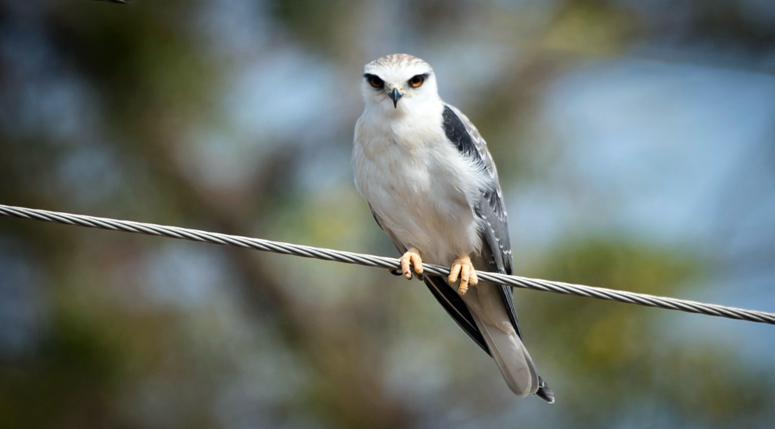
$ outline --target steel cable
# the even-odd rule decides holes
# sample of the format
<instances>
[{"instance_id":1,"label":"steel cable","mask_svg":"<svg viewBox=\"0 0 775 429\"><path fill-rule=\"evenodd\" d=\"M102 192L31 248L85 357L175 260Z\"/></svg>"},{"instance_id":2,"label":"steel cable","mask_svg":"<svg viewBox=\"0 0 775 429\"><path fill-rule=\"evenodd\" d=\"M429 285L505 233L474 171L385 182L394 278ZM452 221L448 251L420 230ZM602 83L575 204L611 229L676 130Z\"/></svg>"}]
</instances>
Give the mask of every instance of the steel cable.
<instances>
[{"instance_id":1,"label":"steel cable","mask_svg":"<svg viewBox=\"0 0 775 429\"><path fill-rule=\"evenodd\" d=\"M280 242L171 226L121 220L12 206L0 205L0 215L94 228L136 233L248 248L257 250L339 262L391 269L400 268L399 259ZM618 290L486 272L477 272L480 281L511 285L515 287L552 292L646 306L775 325L775 313L751 310L686 300ZM430 264L423 264L425 274L449 275L449 267Z\"/></svg>"}]
</instances>

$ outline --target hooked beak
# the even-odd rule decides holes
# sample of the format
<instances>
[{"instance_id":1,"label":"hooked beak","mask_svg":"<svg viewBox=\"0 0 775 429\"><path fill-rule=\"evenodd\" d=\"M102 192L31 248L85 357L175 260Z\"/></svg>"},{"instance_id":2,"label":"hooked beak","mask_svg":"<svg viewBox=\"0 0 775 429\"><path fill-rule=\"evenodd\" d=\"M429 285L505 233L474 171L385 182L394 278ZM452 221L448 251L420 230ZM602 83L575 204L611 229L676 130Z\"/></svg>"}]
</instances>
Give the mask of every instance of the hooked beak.
<instances>
[{"instance_id":1,"label":"hooked beak","mask_svg":"<svg viewBox=\"0 0 775 429\"><path fill-rule=\"evenodd\" d=\"M394 104L394 108L397 108L397 104L399 99L404 95L400 92L399 92L398 88L393 88L393 90L389 93L389 97L393 100Z\"/></svg>"}]
</instances>

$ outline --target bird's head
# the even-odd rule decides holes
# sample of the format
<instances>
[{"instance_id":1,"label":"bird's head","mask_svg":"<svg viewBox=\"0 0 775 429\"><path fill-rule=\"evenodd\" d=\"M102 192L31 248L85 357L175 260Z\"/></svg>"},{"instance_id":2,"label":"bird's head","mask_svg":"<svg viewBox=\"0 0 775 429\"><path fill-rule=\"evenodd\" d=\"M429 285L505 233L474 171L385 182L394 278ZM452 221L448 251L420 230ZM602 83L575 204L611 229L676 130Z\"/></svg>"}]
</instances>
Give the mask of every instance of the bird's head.
<instances>
[{"instance_id":1,"label":"bird's head","mask_svg":"<svg viewBox=\"0 0 775 429\"><path fill-rule=\"evenodd\" d=\"M397 113L425 103L439 100L435 78L432 67L423 60L407 54L393 54L382 57L370 62L364 66L364 80L362 84L362 93L367 106L389 110Z\"/></svg>"}]
</instances>

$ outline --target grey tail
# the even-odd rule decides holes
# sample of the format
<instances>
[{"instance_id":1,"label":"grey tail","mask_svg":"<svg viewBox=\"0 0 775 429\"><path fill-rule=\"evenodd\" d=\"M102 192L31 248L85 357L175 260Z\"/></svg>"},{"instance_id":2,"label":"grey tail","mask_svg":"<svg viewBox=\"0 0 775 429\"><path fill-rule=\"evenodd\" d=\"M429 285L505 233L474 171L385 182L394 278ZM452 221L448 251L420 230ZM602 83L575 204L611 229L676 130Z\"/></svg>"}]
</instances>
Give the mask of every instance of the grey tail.
<instances>
[{"instance_id":1,"label":"grey tail","mask_svg":"<svg viewBox=\"0 0 775 429\"><path fill-rule=\"evenodd\" d=\"M554 393L545 381L539 376L538 379L539 387L535 394L542 399L547 402L551 404L555 403Z\"/></svg>"}]
</instances>

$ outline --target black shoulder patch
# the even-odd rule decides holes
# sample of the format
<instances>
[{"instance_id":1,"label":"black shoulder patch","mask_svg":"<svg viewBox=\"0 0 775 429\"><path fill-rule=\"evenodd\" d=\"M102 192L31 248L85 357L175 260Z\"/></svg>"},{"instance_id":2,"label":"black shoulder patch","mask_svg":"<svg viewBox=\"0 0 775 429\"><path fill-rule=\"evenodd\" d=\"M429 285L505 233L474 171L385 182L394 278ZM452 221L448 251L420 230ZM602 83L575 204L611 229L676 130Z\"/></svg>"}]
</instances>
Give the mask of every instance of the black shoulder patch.
<instances>
[{"instance_id":1,"label":"black shoulder patch","mask_svg":"<svg viewBox=\"0 0 775 429\"><path fill-rule=\"evenodd\" d=\"M461 153L482 163L484 163L473 141L464 124L451 108L445 105L443 113L443 126L446 137L454 144Z\"/></svg>"}]
</instances>

